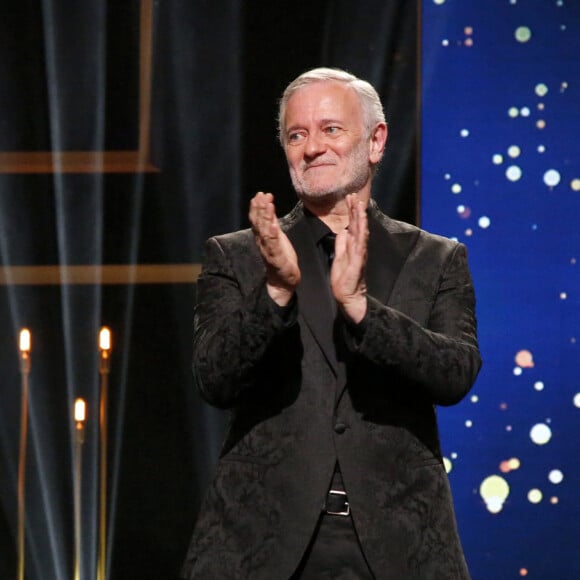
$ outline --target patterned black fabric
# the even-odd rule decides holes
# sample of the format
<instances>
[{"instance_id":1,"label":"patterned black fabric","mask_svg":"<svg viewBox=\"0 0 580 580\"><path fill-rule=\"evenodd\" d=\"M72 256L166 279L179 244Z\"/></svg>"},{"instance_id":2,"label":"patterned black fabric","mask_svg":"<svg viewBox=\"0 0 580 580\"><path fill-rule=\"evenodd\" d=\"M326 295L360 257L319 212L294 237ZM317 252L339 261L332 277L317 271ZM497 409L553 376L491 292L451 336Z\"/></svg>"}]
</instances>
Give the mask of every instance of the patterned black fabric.
<instances>
[{"instance_id":1,"label":"patterned black fabric","mask_svg":"<svg viewBox=\"0 0 580 580\"><path fill-rule=\"evenodd\" d=\"M362 331L357 333L329 308L322 265L309 238L301 204L280 222L297 251L303 278L297 290L297 316L291 325L284 321L265 290L265 270L249 229L208 240L206 258L198 286L198 303L195 314L193 371L197 387L209 403L230 411L231 419L218 468L203 505L183 570L184 578L273 580L290 578L298 566L316 526L334 466L338 459L351 507L352 518L366 559L377 579L434 580L463 580L469 578L456 528L449 485L442 463L434 405L456 403L470 390L481 364L477 345L474 296L464 246L386 217L372 204L369 213L369 250L367 266L368 310Z\"/></svg>"}]
</instances>

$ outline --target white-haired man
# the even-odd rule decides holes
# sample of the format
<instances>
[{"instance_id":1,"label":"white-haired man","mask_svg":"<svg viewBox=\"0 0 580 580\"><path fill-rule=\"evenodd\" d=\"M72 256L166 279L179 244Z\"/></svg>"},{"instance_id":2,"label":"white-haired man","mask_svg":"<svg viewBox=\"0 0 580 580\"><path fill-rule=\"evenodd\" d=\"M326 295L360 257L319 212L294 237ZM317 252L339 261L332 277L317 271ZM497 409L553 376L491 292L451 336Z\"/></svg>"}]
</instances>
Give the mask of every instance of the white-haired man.
<instances>
[{"instance_id":1,"label":"white-haired man","mask_svg":"<svg viewBox=\"0 0 580 580\"><path fill-rule=\"evenodd\" d=\"M471 388L481 364L476 335L475 300L464 246L386 217L371 199L371 181L385 149L387 130L380 99L371 85L343 71L323 68L306 72L288 86L280 102L279 133L299 202L290 215L277 219L273 194L260 192L250 202L250 229L210 239L198 289L195 324L193 373L197 387L208 403L231 411L231 419L216 473L201 510L183 572L185 578L232 579L336 579L457 580L469 577L457 532L450 491L441 456L434 406L456 404Z\"/></svg>"}]
</instances>

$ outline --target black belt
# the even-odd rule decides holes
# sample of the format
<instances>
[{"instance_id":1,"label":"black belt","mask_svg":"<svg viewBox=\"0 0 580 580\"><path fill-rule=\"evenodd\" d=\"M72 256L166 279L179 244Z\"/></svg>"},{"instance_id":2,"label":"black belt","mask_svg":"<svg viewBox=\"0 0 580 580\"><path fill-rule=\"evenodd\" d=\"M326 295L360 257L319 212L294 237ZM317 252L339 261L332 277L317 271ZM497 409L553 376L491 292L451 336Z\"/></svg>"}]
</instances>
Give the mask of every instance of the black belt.
<instances>
[{"instance_id":1,"label":"black belt","mask_svg":"<svg viewBox=\"0 0 580 580\"><path fill-rule=\"evenodd\" d=\"M348 497L345 491L331 489L327 494L325 504L323 507L323 512L330 515L345 516L349 516L350 512L350 506L348 501Z\"/></svg>"}]
</instances>

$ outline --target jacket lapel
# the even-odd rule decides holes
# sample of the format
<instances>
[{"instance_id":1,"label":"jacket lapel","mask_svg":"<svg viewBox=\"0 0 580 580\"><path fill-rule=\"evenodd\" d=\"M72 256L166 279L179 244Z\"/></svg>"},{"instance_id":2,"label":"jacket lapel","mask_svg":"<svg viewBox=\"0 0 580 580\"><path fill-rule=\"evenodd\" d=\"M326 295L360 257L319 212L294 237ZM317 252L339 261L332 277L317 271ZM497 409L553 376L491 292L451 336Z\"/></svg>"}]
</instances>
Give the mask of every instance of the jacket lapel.
<instances>
[{"instance_id":1,"label":"jacket lapel","mask_svg":"<svg viewBox=\"0 0 580 580\"><path fill-rule=\"evenodd\" d=\"M369 231L368 251L366 273L366 281L369 294L384 304L388 304L390 296L401 270L417 240L418 231L400 232L390 232L385 222L388 218L381 213L373 202L371 202L368 221Z\"/></svg>"},{"instance_id":2,"label":"jacket lapel","mask_svg":"<svg viewBox=\"0 0 580 580\"><path fill-rule=\"evenodd\" d=\"M286 232L296 251L302 276L300 284L297 289L297 294L299 311L313 335L335 375L337 374L337 364L336 351L333 338L333 330L335 314L334 300L331 294L327 278L317 253L317 249L306 220L303 215Z\"/></svg>"}]
</instances>

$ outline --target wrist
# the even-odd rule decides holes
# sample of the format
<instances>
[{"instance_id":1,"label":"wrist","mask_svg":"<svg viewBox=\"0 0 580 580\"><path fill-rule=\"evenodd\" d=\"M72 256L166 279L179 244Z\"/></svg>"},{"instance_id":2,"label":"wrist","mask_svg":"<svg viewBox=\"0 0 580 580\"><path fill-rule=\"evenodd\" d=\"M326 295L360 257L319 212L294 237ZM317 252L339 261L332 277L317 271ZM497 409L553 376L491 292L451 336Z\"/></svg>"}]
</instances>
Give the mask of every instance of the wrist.
<instances>
[{"instance_id":1,"label":"wrist","mask_svg":"<svg viewBox=\"0 0 580 580\"><path fill-rule=\"evenodd\" d=\"M362 294L339 303L339 306L344 315L350 319L353 323L358 324L363 320L366 314L368 304L367 301L366 294Z\"/></svg>"},{"instance_id":2,"label":"wrist","mask_svg":"<svg viewBox=\"0 0 580 580\"><path fill-rule=\"evenodd\" d=\"M283 307L288 305L292 299L294 292L294 288L287 287L283 287L267 283L266 288L269 296L278 306Z\"/></svg>"}]
</instances>

